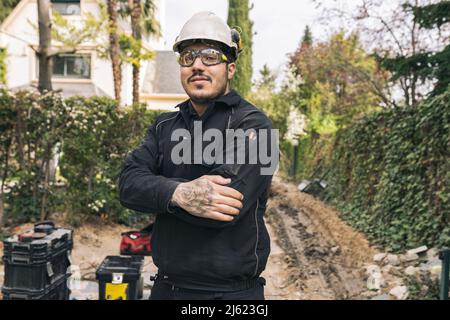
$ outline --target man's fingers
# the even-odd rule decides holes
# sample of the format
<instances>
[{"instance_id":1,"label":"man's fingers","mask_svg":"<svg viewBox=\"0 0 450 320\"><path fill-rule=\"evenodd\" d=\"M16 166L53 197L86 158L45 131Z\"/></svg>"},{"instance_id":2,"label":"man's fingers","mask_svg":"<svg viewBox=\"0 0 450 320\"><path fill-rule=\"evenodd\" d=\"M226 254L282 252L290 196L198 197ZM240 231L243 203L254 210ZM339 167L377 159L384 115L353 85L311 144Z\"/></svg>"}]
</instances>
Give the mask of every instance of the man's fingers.
<instances>
[{"instance_id":1,"label":"man's fingers","mask_svg":"<svg viewBox=\"0 0 450 320\"><path fill-rule=\"evenodd\" d=\"M202 176L205 178L212 182L213 182L220 185L217 189L221 195L234 198L238 200L243 200L243 196L240 192L235 189L230 187L226 187L230 182L231 184L231 179L222 177L223 176L217 175L205 175L207 176Z\"/></svg>"},{"instance_id":2,"label":"man's fingers","mask_svg":"<svg viewBox=\"0 0 450 320\"><path fill-rule=\"evenodd\" d=\"M207 217L208 218L219 221L229 222L233 220L234 219L231 215L223 214L219 212L215 211L210 211Z\"/></svg>"},{"instance_id":3,"label":"man's fingers","mask_svg":"<svg viewBox=\"0 0 450 320\"><path fill-rule=\"evenodd\" d=\"M241 201L231 197L219 195L213 201L218 204L221 204L236 208L237 209L242 209L243 205Z\"/></svg>"},{"instance_id":4,"label":"man's fingers","mask_svg":"<svg viewBox=\"0 0 450 320\"><path fill-rule=\"evenodd\" d=\"M238 200L243 200L243 196L240 192L233 188L224 186L221 186L217 188L217 189L219 193L220 194L224 196L231 197Z\"/></svg>"},{"instance_id":5,"label":"man's fingers","mask_svg":"<svg viewBox=\"0 0 450 320\"><path fill-rule=\"evenodd\" d=\"M220 185L228 185L231 181L231 179L222 177L223 176L217 175L206 175L202 177L205 178L212 182L213 182Z\"/></svg>"},{"instance_id":6,"label":"man's fingers","mask_svg":"<svg viewBox=\"0 0 450 320\"><path fill-rule=\"evenodd\" d=\"M223 214L232 215L238 215L240 212L240 210L234 207L223 204L218 204L216 205L215 206L215 211L216 211Z\"/></svg>"}]
</instances>

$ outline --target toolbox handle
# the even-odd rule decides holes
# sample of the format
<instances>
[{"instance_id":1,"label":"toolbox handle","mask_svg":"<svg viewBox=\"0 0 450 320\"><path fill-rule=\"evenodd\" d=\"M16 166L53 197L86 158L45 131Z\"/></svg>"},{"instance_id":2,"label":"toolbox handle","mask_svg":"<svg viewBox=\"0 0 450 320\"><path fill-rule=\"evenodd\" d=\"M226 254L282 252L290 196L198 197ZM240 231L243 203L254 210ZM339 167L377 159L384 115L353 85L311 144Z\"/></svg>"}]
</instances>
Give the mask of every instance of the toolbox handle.
<instances>
[{"instance_id":1,"label":"toolbox handle","mask_svg":"<svg viewBox=\"0 0 450 320\"><path fill-rule=\"evenodd\" d=\"M12 255L11 259L12 263L17 264L29 264L30 260L29 257L24 257Z\"/></svg>"},{"instance_id":2,"label":"toolbox handle","mask_svg":"<svg viewBox=\"0 0 450 320\"><path fill-rule=\"evenodd\" d=\"M42 225L52 225L50 226L55 227L55 223L54 222L49 220L44 220L46 221L37 222L39 223L34 224L34 227Z\"/></svg>"},{"instance_id":3,"label":"toolbox handle","mask_svg":"<svg viewBox=\"0 0 450 320\"><path fill-rule=\"evenodd\" d=\"M130 234L136 233L144 235L148 235L152 233L151 232L139 230L131 230L133 231L129 231L123 232L122 231L121 236L128 236Z\"/></svg>"},{"instance_id":4,"label":"toolbox handle","mask_svg":"<svg viewBox=\"0 0 450 320\"><path fill-rule=\"evenodd\" d=\"M59 248L65 244L63 241L59 241L54 245L54 249L58 249Z\"/></svg>"},{"instance_id":5,"label":"toolbox handle","mask_svg":"<svg viewBox=\"0 0 450 320\"><path fill-rule=\"evenodd\" d=\"M12 292L9 296L11 300L27 300L28 296L24 294L13 293Z\"/></svg>"},{"instance_id":6,"label":"toolbox handle","mask_svg":"<svg viewBox=\"0 0 450 320\"><path fill-rule=\"evenodd\" d=\"M48 273L49 278L52 278L54 274L54 273L53 269L52 264L51 262L47 262L46 265L47 275ZM52 283L54 280L53 278Z\"/></svg>"},{"instance_id":7,"label":"toolbox handle","mask_svg":"<svg viewBox=\"0 0 450 320\"><path fill-rule=\"evenodd\" d=\"M29 250L30 248L30 243L21 243L16 242L12 243L12 245L13 250L14 250L18 248L23 248Z\"/></svg>"}]
</instances>

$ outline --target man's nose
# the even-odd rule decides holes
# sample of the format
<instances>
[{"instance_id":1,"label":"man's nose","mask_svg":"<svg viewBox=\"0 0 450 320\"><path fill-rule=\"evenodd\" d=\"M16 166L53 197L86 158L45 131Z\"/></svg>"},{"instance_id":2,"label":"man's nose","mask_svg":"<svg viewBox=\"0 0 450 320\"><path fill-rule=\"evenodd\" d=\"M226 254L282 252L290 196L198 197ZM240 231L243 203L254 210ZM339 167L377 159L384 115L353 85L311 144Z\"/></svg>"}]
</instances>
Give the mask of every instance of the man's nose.
<instances>
[{"instance_id":1,"label":"man's nose","mask_svg":"<svg viewBox=\"0 0 450 320\"><path fill-rule=\"evenodd\" d=\"M201 60L201 57L196 57L192 66L194 72L195 71L200 71L205 70L205 66Z\"/></svg>"}]
</instances>

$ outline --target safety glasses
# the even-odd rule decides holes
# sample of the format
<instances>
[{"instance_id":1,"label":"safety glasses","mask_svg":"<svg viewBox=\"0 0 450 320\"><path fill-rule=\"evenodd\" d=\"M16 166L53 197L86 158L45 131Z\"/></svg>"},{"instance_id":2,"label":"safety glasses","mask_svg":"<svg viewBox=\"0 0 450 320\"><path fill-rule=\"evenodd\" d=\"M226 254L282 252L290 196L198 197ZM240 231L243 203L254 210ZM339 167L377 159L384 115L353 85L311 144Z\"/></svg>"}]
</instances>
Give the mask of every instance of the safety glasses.
<instances>
[{"instance_id":1,"label":"safety glasses","mask_svg":"<svg viewBox=\"0 0 450 320\"><path fill-rule=\"evenodd\" d=\"M228 60L225 54L218 50L211 48L207 48L200 50L185 50L180 53L178 59L178 63L183 67L191 67L194 63L197 57L201 57L200 58L202 62L205 66L211 66L219 64L223 62L227 62Z\"/></svg>"}]
</instances>

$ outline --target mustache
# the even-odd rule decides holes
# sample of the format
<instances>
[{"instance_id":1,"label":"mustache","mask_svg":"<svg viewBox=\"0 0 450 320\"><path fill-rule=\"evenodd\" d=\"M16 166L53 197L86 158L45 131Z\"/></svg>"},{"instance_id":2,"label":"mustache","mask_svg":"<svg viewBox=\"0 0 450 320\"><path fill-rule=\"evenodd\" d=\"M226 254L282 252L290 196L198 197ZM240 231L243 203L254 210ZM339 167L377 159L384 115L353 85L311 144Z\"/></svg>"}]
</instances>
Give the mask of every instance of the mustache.
<instances>
[{"instance_id":1,"label":"mustache","mask_svg":"<svg viewBox=\"0 0 450 320\"><path fill-rule=\"evenodd\" d=\"M213 80L210 77L201 73L195 73L189 77L187 81L190 82L191 82L194 77L201 77L206 79L211 82Z\"/></svg>"}]
</instances>

